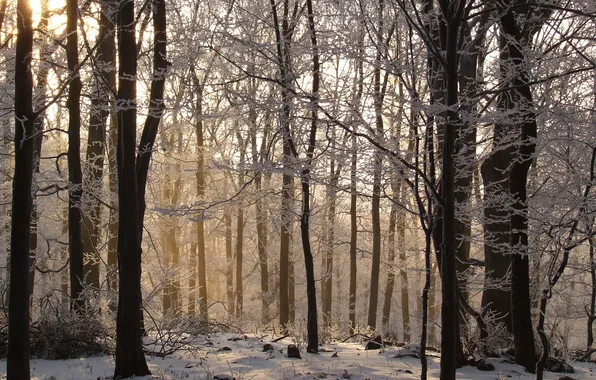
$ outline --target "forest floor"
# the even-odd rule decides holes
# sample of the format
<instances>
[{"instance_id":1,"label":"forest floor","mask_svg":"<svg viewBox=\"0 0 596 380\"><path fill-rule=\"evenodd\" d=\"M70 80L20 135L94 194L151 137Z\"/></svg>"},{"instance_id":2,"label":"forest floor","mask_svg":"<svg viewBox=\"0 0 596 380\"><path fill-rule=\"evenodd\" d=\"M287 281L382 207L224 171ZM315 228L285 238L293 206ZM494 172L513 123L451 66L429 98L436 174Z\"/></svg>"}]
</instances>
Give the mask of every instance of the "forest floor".
<instances>
[{"instance_id":1,"label":"forest floor","mask_svg":"<svg viewBox=\"0 0 596 380\"><path fill-rule=\"evenodd\" d=\"M224 379L228 380L269 379L354 379L362 380L391 379L419 379L421 367L419 358L407 356L413 353L407 348L388 347L380 350L364 350L364 344L354 343L340 343L323 345L321 354L308 354L301 349L301 359L286 358L287 345L297 343L289 338L272 343L268 341L268 337L241 336L230 334L216 334L202 338L199 342L193 342L194 346L165 357L147 355L148 364L153 375L138 379L180 379L197 380ZM114 358L110 356L103 356L59 361L55 360L31 360L32 379L41 380L105 380L113 378ZM457 379L468 380L533 379L533 375L526 373L522 367L512 364L505 359L487 359L496 369L492 371L481 371L474 367L467 366L458 370ZM596 379L596 363L571 363L576 371L566 375L573 379ZM439 379L439 357L430 355L428 375L429 379ZM5 379L6 361L2 360L0 364L0 379ZM545 379L560 379L562 374L546 372ZM263 351L264 343L271 343L273 351Z\"/></svg>"}]
</instances>

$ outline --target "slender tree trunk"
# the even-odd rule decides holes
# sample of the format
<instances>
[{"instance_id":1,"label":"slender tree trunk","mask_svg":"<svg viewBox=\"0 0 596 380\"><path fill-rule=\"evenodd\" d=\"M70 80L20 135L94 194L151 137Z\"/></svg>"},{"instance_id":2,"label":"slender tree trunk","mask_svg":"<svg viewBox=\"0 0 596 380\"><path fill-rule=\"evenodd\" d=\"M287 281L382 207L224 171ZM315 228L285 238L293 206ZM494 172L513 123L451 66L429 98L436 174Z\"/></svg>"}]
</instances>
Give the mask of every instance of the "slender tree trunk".
<instances>
[{"instance_id":1,"label":"slender tree trunk","mask_svg":"<svg viewBox=\"0 0 596 380\"><path fill-rule=\"evenodd\" d=\"M32 184L32 206L31 217L30 240L30 253L29 294L31 299L34 293L35 275L35 269L38 243L38 222L37 199L36 195L38 187L34 180L35 175ZM37 82L34 108L45 105L46 99L46 93L50 63L49 63L53 49L48 46L46 35L40 36L46 45L41 46L39 71L37 75ZM40 163L45 117L45 111L36 115L34 126L35 135L34 140L33 169L35 174L40 174ZM40 3L41 9L41 19L38 28L42 34L47 32L49 16L48 4L47 0L45 0ZM2 6L6 7L6 1Z\"/></svg>"},{"instance_id":2,"label":"slender tree trunk","mask_svg":"<svg viewBox=\"0 0 596 380\"><path fill-rule=\"evenodd\" d=\"M358 231L357 198L357 158L358 151L356 134L352 134L351 139L350 181L350 269L349 292L349 323L350 333L354 335L356 328L356 303L357 281L357 237ZM364 87L364 72L363 67L364 39L363 26L361 22L358 52L358 57L356 65L354 84L354 100L352 106L353 107L354 119L359 116L357 110L359 109ZM354 128L355 133L357 129L357 123Z\"/></svg>"},{"instance_id":3,"label":"slender tree trunk","mask_svg":"<svg viewBox=\"0 0 596 380\"><path fill-rule=\"evenodd\" d=\"M84 179L84 187L87 194L82 231L84 259L84 272L87 284L97 291L100 286L100 259L98 249L99 238L101 234L101 204L99 200L101 195L106 139L106 126L109 115L109 110L113 79L113 53L115 48L114 35L114 28L115 2L111 0L102 0L101 5L101 13L99 23L98 45L95 58L98 70L95 74L93 88L90 111L88 139L86 155L86 169Z\"/></svg>"},{"instance_id":4,"label":"slender tree trunk","mask_svg":"<svg viewBox=\"0 0 596 380\"><path fill-rule=\"evenodd\" d=\"M334 160L332 158L330 168L330 182L327 186L326 196L328 208L327 213L327 231L326 244L324 256L324 276L321 283L322 291L322 301L323 321L325 328L329 328L331 324L331 316L333 293L333 278L334 266L333 261L335 238L335 225L337 194L337 187L339 179L339 172L341 169L341 165L336 169ZM334 145L335 140L330 143Z\"/></svg>"},{"instance_id":5,"label":"slender tree trunk","mask_svg":"<svg viewBox=\"0 0 596 380\"><path fill-rule=\"evenodd\" d=\"M319 79L320 73L318 48L312 2L312 0L306 0L308 25L311 43L313 65L312 72L313 77L312 92L310 96L311 118L311 123L307 153L307 160L305 168L302 172L301 178L302 186L302 212L300 225L306 273L307 297L307 352L318 353L318 328L317 305L316 290L314 270L314 262L311 249L309 233L310 225L310 169L312 164L316 140L318 117L317 109L319 96ZM331 282L327 285L331 288Z\"/></svg>"},{"instance_id":6,"label":"slender tree trunk","mask_svg":"<svg viewBox=\"0 0 596 380\"><path fill-rule=\"evenodd\" d=\"M595 249L594 240L595 239L591 238L588 240L589 244L590 274L591 280L591 289L590 304L589 309L587 309L588 318L587 321L587 348L586 352L591 351L594 340L593 325L596 318L596 272Z\"/></svg>"},{"instance_id":7,"label":"slender tree trunk","mask_svg":"<svg viewBox=\"0 0 596 380\"><path fill-rule=\"evenodd\" d=\"M269 280L268 257L267 216L263 206L262 189L262 168L257 168L257 165L263 166L263 160L267 153L267 137L266 133L262 136L260 153L257 154L256 115L255 111L253 127L254 127L251 139L253 159L253 164L256 168L254 173L255 187L257 194L257 198L255 202L256 225L257 233L257 246L260 270L261 288L261 321L266 325L269 321ZM258 156L260 154L260 159Z\"/></svg>"},{"instance_id":8,"label":"slender tree trunk","mask_svg":"<svg viewBox=\"0 0 596 380\"><path fill-rule=\"evenodd\" d=\"M408 273L408 268L407 270L408 262L406 256L405 243L406 245L405 236L405 230L406 216L402 209L397 214L397 238L399 249L400 272L401 284L401 295L402 317L402 321L403 337L405 342L410 341L410 331L411 327L410 316L409 288ZM402 204L405 204L406 200L402 190Z\"/></svg>"},{"instance_id":9,"label":"slender tree trunk","mask_svg":"<svg viewBox=\"0 0 596 380\"><path fill-rule=\"evenodd\" d=\"M13 179L10 256L9 317L7 367L7 380L25 380L30 378L29 353L29 286L28 282L30 242L29 238L31 217L31 191L33 167L33 141L32 137L34 133L32 96L33 82L31 71L31 64L33 37L32 10L28 0L17 0L17 39L15 57L15 130L14 134L15 150L15 163Z\"/></svg>"},{"instance_id":10,"label":"slender tree trunk","mask_svg":"<svg viewBox=\"0 0 596 380\"><path fill-rule=\"evenodd\" d=\"M291 273L290 268L290 247L292 218L291 214L292 196L294 184L293 177L293 167L291 158L293 154L291 147L291 135L290 124L292 101L291 89L293 80L291 69L291 45L294 28L292 17L297 17L298 3L296 3L291 17L289 0L284 0L282 4L283 11L281 20L279 19L275 0L270 0L276 41L278 67L281 80L280 90L282 101L282 108L280 116L280 130L283 142L283 159L282 192L280 246L279 275L279 321L283 332L287 332L287 325L289 321L293 320L290 308L293 303L290 290Z\"/></svg>"},{"instance_id":11,"label":"slender tree trunk","mask_svg":"<svg viewBox=\"0 0 596 380\"><path fill-rule=\"evenodd\" d=\"M133 0L120 0L118 18L118 40L119 84L117 100L118 110L118 146L117 150L119 215L118 248L119 282L119 292L116 328L116 359L114 378L124 378L134 376L142 376L150 374L143 352L141 324L142 317L141 308L142 303L141 290L141 218L144 201L139 197L137 175L140 171L135 168L136 134L136 123L137 119L136 98L137 51L136 51L134 23L135 16ZM160 27L155 24L156 34L160 32ZM160 9L161 0L156 6ZM149 147L141 144L144 149ZM156 41L156 46L160 44Z\"/></svg>"},{"instance_id":12,"label":"slender tree trunk","mask_svg":"<svg viewBox=\"0 0 596 380\"><path fill-rule=\"evenodd\" d=\"M108 225L107 256L107 285L110 292L110 299L108 303L109 310L113 312L117 311L117 302L114 302L114 295L118 290L118 278L117 274L118 270L117 254L119 222L117 198L118 185L117 181L118 177L116 161L117 141L117 128L118 122L116 114L112 114L110 125L110 132L108 144L108 160L109 168L108 185L110 196L110 208Z\"/></svg>"},{"instance_id":13,"label":"slender tree trunk","mask_svg":"<svg viewBox=\"0 0 596 380\"><path fill-rule=\"evenodd\" d=\"M368 311L368 319L367 323L370 328L376 329L379 285L379 278L381 254L381 236L380 213L381 180L382 170L382 159L381 154L378 150L374 152L373 171L373 181L371 210L372 214L372 233L373 237L372 256L371 274L370 279L370 293ZM384 135L383 117L382 113L383 101L383 90L381 80L381 45L384 43L383 38L383 28L384 30L383 16L384 0L379 0L378 21L378 37L376 43L378 44L373 73L373 93L375 114L376 136L377 141L383 139Z\"/></svg>"},{"instance_id":14,"label":"slender tree trunk","mask_svg":"<svg viewBox=\"0 0 596 380\"><path fill-rule=\"evenodd\" d=\"M295 325L295 287L295 262L294 253L290 247L290 253L288 268L288 300L289 318L289 322L291 325ZM290 226L291 230L289 240L290 238L290 246L292 246L294 237L293 226L293 222ZM294 195L292 192L292 198Z\"/></svg>"},{"instance_id":15,"label":"slender tree trunk","mask_svg":"<svg viewBox=\"0 0 596 380\"><path fill-rule=\"evenodd\" d=\"M233 260L232 235L232 216L229 210L226 209L224 212L225 234L226 260L226 279L227 299L228 317L231 318L234 316L235 307L234 286L234 282L233 273L234 269Z\"/></svg>"},{"instance_id":16,"label":"slender tree trunk","mask_svg":"<svg viewBox=\"0 0 596 380\"><path fill-rule=\"evenodd\" d=\"M288 144L284 137L283 148L283 165L282 186L281 224L280 241L280 258L279 262L280 268L279 272L280 312L280 325L284 330L290 318L290 303L288 298L289 286L289 266L291 223L291 206L292 200L291 196L293 184L293 179L291 173L292 168L291 161L291 152ZM289 119L289 105L284 105L283 118ZM284 134L289 133L289 130L285 131L289 126L289 120L283 120L282 128L284 128ZM286 101L289 101L286 94Z\"/></svg>"},{"instance_id":17,"label":"slender tree trunk","mask_svg":"<svg viewBox=\"0 0 596 380\"><path fill-rule=\"evenodd\" d=\"M198 273L198 294L199 312L202 319L207 320L208 316L207 305L208 307L207 292L206 267L205 236L203 214L196 223L197 243L197 252L196 257L191 264L191 273ZM195 73L194 79L197 90L196 97L196 106L197 110L195 124L195 130L197 141L197 160L196 187L197 197L200 201L204 201L206 186L204 168L204 132L203 109L203 87L198 83L198 79ZM197 277L193 274L188 287ZM192 286L189 293L195 293L194 286ZM198 264L198 272L196 270Z\"/></svg>"},{"instance_id":18,"label":"slender tree trunk","mask_svg":"<svg viewBox=\"0 0 596 380\"><path fill-rule=\"evenodd\" d=\"M241 204L237 211L237 226L236 230L237 234L236 243L236 316L241 319L243 310L243 257L244 223L244 216L243 207ZM240 134L238 134L240 147L241 146L240 158L241 166L244 166L245 147L242 141ZM242 187L244 183L244 172L242 168L238 177L238 188Z\"/></svg>"},{"instance_id":19,"label":"slender tree trunk","mask_svg":"<svg viewBox=\"0 0 596 380\"><path fill-rule=\"evenodd\" d=\"M395 262L395 235L396 225L397 209L396 200L393 200L391 207L389 219L389 225L387 245L387 278L385 287L383 307L382 322L383 328L387 329L390 321L391 307L393 297L395 278L395 268L394 270ZM394 193L394 197L399 197L399 195ZM395 191L398 186L393 186ZM393 182L397 182L394 179Z\"/></svg>"},{"instance_id":20,"label":"slender tree trunk","mask_svg":"<svg viewBox=\"0 0 596 380\"><path fill-rule=\"evenodd\" d=\"M83 191L82 186L82 175L80 155L80 95L82 86L78 70L78 47L77 26L79 14L78 13L78 0L67 0L67 54L68 68L70 79L67 102L69 115L68 140L69 196L69 250L70 272L71 309L77 312L81 311L84 305L82 294L85 282L85 278L83 270L83 251L81 230L82 218L81 204Z\"/></svg>"}]
</instances>

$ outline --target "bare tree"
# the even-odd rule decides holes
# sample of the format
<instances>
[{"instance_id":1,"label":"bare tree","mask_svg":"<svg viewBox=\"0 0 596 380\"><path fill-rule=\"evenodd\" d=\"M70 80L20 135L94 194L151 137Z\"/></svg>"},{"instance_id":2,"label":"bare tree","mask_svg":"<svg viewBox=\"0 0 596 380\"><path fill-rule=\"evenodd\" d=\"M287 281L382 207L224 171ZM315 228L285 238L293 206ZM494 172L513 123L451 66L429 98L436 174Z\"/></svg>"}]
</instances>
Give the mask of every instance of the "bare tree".
<instances>
[{"instance_id":1,"label":"bare tree","mask_svg":"<svg viewBox=\"0 0 596 380\"><path fill-rule=\"evenodd\" d=\"M33 37L32 10L28 0L17 0L17 40L15 58L15 136L15 163L13 181L10 256L9 323L8 339L7 374L7 380L24 380L30 378L29 354L29 254L30 242L29 238L31 218L31 192L33 165L34 120L32 99L33 83L31 68Z\"/></svg>"}]
</instances>

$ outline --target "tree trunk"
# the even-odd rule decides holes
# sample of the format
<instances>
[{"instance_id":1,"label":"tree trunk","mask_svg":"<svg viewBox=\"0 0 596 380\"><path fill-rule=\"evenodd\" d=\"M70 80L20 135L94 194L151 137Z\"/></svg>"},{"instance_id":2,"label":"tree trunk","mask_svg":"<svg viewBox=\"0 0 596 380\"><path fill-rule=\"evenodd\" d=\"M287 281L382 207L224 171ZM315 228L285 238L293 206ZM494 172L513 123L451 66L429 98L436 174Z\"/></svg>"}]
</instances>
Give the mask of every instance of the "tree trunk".
<instances>
[{"instance_id":1,"label":"tree trunk","mask_svg":"<svg viewBox=\"0 0 596 380\"><path fill-rule=\"evenodd\" d=\"M99 264L100 260L98 249L99 238L101 234L101 204L99 200L101 196L105 146L106 142L106 126L109 115L110 100L113 87L115 73L112 69L114 58L113 54L115 47L114 37L115 9L115 0L102 0L101 5L101 13L99 23L98 45L95 58L97 69L95 74L91 100L88 139L86 155L86 170L84 178L84 188L87 193L83 219L84 223L82 229L84 260L84 271L86 283L96 291L100 288Z\"/></svg>"},{"instance_id":2,"label":"tree trunk","mask_svg":"<svg viewBox=\"0 0 596 380\"><path fill-rule=\"evenodd\" d=\"M325 252L323 255L324 259L324 275L321 283L322 291L322 297L323 325L328 329L331 324L331 316L333 293L333 259L335 239L335 225L337 194L337 189L341 167L341 164L338 164L338 168L335 167L335 160L332 158L330 168L330 182L327 186L326 194L328 207L327 214L327 232ZM334 145L335 138L330 144Z\"/></svg>"},{"instance_id":3,"label":"tree trunk","mask_svg":"<svg viewBox=\"0 0 596 380\"><path fill-rule=\"evenodd\" d=\"M407 266L408 264L406 256L405 243L406 245L405 236L405 230L406 216L403 210L399 210L397 218L397 238L399 249L400 272L401 284L401 295L402 317L402 325L404 341L409 343L410 339L410 331L411 327L410 318L409 291L408 273ZM402 204L405 204L405 194L402 194Z\"/></svg>"},{"instance_id":4,"label":"tree trunk","mask_svg":"<svg viewBox=\"0 0 596 380\"><path fill-rule=\"evenodd\" d=\"M314 262L311 249L309 233L310 227L310 171L312 163L316 141L318 118L318 113L317 109L319 96L319 56L312 2L312 0L306 0L308 25L311 43L313 65L312 72L313 78L311 95L309 96L311 112L311 123L307 153L307 160L306 165L301 174L302 190L302 211L300 227L305 264L307 292L307 352L315 353L318 352L318 328L317 305L316 290L314 270ZM331 288L331 282L327 285Z\"/></svg>"},{"instance_id":5,"label":"tree trunk","mask_svg":"<svg viewBox=\"0 0 596 380\"><path fill-rule=\"evenodd\" d=\"M71 309L79 313L85 304L82 295L85 283L85 278L83 268L83 251L81 230L82 218L81 204L83 191L82 186L82 175L80 155L80 95L82 86L78 70L78 47L77 26L79 15L78 0L67 0L67 54L68 68L70 79L67 103L69 116L68 135L68 147L69 195L69 212L68 216L69 230L70 289L71 293Z\"/></svg>"},{"instance_id":6,"label":"tree trunk","mask_svg":"<svg viewBox=\"0 0 596 380\"><path fill-rule=\"evenodd\" d=\"M31 64L33 37L32 10L28 0L17 0L17 39L15 57L15 103L14 107L15 119L14 141L15 145L15 163L13 181L11 224L10 263L9 308L8 350L7 357L7 380L25 380L30 378L29 353L29 286L28 281L29 263L31 208L32 201L31 192L33 165L33 141L32 137L34 133L32 95L33 82L31 70Z\"/></svg>"},{"instance_id":7,"label":"tree trunk","mask_svg":"<svg viewBox=\"0 0 596 380\"><path fill-rule=\"evenodd\" d=\"M267 216L263 206L262 189L262 169L264 158L267 154L267 131L262 135L260 153L257 153L257 149L256 110L254 110L253 123L253 129L251 138L253 161L255 167L254 178L257 197L255 204L256 227L257 233L257 247L260 271L261 299L261 321L266 325L269 321L269 301L270 297L269 292L268 246L267 225ZM259 164L262 168L257 168Z\"/></svg>"},{"instance_id":8,"label":"tree trunk","mask_svg":"<svg viewBox=\"0 0 596 380\"><path fill-rule=\"evenodd\" d=\"M233 273L234 269L233 260L232 237L232 216L229 210L226 209L224 212L225 234L226 260L226 279L227 299L228 317L231 318L234 316L235 307L234 286L234 282Z\"/></svg>"},{"instance_id":9,"label":"tree trunk","mask_svg":"<svg viewBox=\"0 0 596 380\"><path fill-rule=\"evenodd\" d=\"M243 311L243 257L244 213L241 205L237 210L237 226L236 231L237 235L236 240L236 307L236 316L241 319ZM239 186L241 187L244 182L243 174L240 174L239 179Z\"/></svg>"},{"instance_id":10,"label":"tree trunk","mask_svg":"<svg viewBox=\"0 0 596 380\"><path fill-rule=\"evenodd\" d=\"M484 240L485 262L485 283L482 298L482 309L486 318L503 321L508 331L513 333L511 303L510 271L511 261L509 257L508 248L511 242L510 207L508 203L510 164L513 160L514 148L511 140L514 127L504 124L495 124L491 155L482 163L481 170L484 188ZM506 62L509 58L505 38L500 36L500 71L503 78L507 75ZM506 94L502 94L499 100L499 109L506 113L508 99Z\"/></svg>"},{"instance_id":11,"label":"tree trunk","mask_svg":"<svg viewBox=\"0 0 596 380\"><path fill-rule=\"evenodd\" d=\"M591 280L591 285L590 306L586 309L588 314L587 325L587 348L586 352L588 352L592 349L593 341L594 343L593 325L596 318L596 268L594 239L591 238L588 240L589 244L590 274Z\"/></svg>"},{"instance_id":12,"label":"tree trunk","mask_svg":"<svg viewBox=\"0 0 596 380\"><path fill-rule=\"evenodd\" d=\"M36 268L35 270L38 242L38 227L37 194L38 186L33 179L32 186L32 206L31 217L30 240L30 252L29 293L30 299L34 293L35 276ZM34 107L41 107L45 105L47 96L46 94L51 55L54 49L50 48L47 41L45 33L42 37L44 44L41 49L40 56L40 62L41 62L37 76L37 81L35 101ZM34 138L33 169L35 174L40 174L40 161L46 112L42 111L41 113L37 114L34 123ZM45 0L40 3L41 11L41 19L38 28L43 34L47 31L49 16L48 1ZM6 1L2 5L6 7Z\"/></svg>"},{"instance_id":13,"label":"tree trunk","mask_svg":"<svg viewBox=\"0 0 596 380\"><path fill-rule=\"evenodd\" d=\"M442 291L441 346L441 367L440 376L441 380L455 380L455 373L458 362L457 356L459 336L458 331L459 326L458 319L457 259L456 258L457 248L455 222L455 161L457 130L461 121L457 112L454 108L458 101L458 34L465 4L463 1L452 7L447 0L441 0L440 4L445 18L445 23L441 29L441 37L444 42L445 59L446 63L444 72L445 80L445 104L448 108L443 141L442 200L442 234L441 269Z\"/></svg>"},{"instance_id":14,"label":"tree trunk","mask_svg":"<svg viewBox=\"0 0 596 380\"><path fill-rule=\"evenodd\" d=\"M208 320L208 311L206 268L205 234L204 227L204 215L200 215L196 223L197 243L197 253L191 264L191 272L198 273L198 299L200 316L204 320ZM206 186L204 168L204 132L203 109L203 89L204 83L200 84L197 76L194 74L193 80L196 88L196 101L195 132L197 140L197 157L196 190L198 201L204 201ZM192 277L189 283L190 293L195 293L194 289L195 275L191 275ZM198 272L196 270L198 264ZM193 284L191 288L191 281Z\"/></svg>"},{"instance_id":15,"label":"tree trunk","mask_svg":"<svg viewBox=\"0 0 596 380\"><path fill-rule=\"evenodd\" d=\"M279 291L280 295L279 304L279 311L280 325L283 332L287 332L287 323L292 320L290 306L292 304L290 294L290 248L292 217L291 211L293 188L293 166L291 160L292 155L290 123L292 102L292 94L290 90L292 86L293 78L291 70L291 43L294 30L292 17L297 18L298 6L295 7L292 15L290 15L290 5L289 0L284 0L282 5L283 11L281 21L279 19L275 0L270 0L276 41L278 68L281 80L280 89L282 104L282 109L280 115L280 130L283 142L283 159L282 192L280 246L279 275Z\"/></svg>"},{"instance_id":16,"label":"tree trunk","mask_svg":"<svg viewBox=\"0 0 596 380\"><path fill-rule=\"evenodd\" d=\"M387 251L388 252L387 259L387 278L385 287L383 307L382 324L383 328L387 329L390 321L391 307L393 299L393 295L395 279L395 268L394 270L395 262L395 235L396 225L397 209L396 200L394 199L391 205L391 209L389 219L389 225L387 245L388 246ZM394 193L394 198L400 196ZM394 192L397 187L398 186L394 186ZM397 182L394 179L393 182Z\"/></svg>"},{"instance_id":17,"label":"tree trunk","mask_svg":"<svg viewBox=\"0 0 596 380\"><path fill-rule=\"evenodd\" d=\"M358 151L356 134L352 134L351 139L350 181L350 268L349 291L349 309L348 307L350 333L354 334L356 330L356 303L357 281L357 237L358 231L357 198L357 158ZM364 87L364 72L363 68L364 38L363 26L361 22L358 50L358 57L356 65L354 84L353 85L355 95L352 106L354 110L353 120L357 118ZM354 131L357 132L357 123L354 127Z\"/></svg>"},{"instance_id":18,"label":"tree trunk","mask_svg":"<svg viewBox=\"0 0 596 380\"><path fill-rule=\"evenodd\" d=\"M370 328L376 329L379 285L379 279L381 252L380 200L381 190L382 160L381 153L377 149L374 154L373 169L373 181L371 209L372 217L372 233L373 237L371 275L370 278L370 294L368 310L368 318L367 323ZM378 21L377 51L374 63L373 78L373 96L375 113L376 139L380 141L384 138L384 134L383 117L382 112L384 92L381 81L381 47L383 43L383 28L384 30L383 16L384 0L379 0Z\"/></svg>"},{"instance_id":19,"label":"tree trunk","mask_svg":"<svg viewBox=\"0 0 596 380\"><path fill-rule=\"evenodd\" d=\"M139 170L135 169L136 129L137 114L136 105L136 89L137 55L135 40L135 30L129 26L134 25L135 14L133 1L128 0L120 0L118 18L118 39L119 85L117 98L118 110L118 145L117 149L119 216L118 247L119 281L119 291L116 333L115 378L150 375L150 373L143 353L141 323L142 316L141 311L141 222L144 207L143 198L139 197L137 185ZM163 0L156 4L157 9L163 9ZM155 34L159 33L160 27L155 24ZM149 146L141 145L145 149ZM155 45L161 45L156 41Z\"/></svg>"},{"instance_id":20,"label":"tree trunk","mask_svg":"<svg viewBox=\"0 0 596 380\"><path fill-rule=\"evenodd\" d=\"M524 46L528 48L531 40L528 35L523 36L517 23L518 14L504 3L504 8L500 10L501 29L504 37L509 58L508 64L515 74L511 80L512 89L507 92L508 109L515 111L512 122L517 134L515 146L516 150L509 178L509 190L513 200L511 219L511 241L510 245L511 253L511 298L512 320L516 364L522 365L530 372L535 372L536 360L534 338L531 316L530 293L528 236L527 181L528 174L536 148L537 126L531 90L529 85L530 75L527 67ZM532 30L523 26L524 30Z\"/></svg>"},{"instance_id":21,"label":"tree trunk","mask_svg":"<svg viewBox=\"0 0 596 380\"><path fill-rule=\"evenodd\" d=\"M108 145L108 162L109 168L108 185L110 196L110 209L108 225L107 256L107 284L110 298L108 304L109 310L113 312L117 311L117 302L114 302L115 296L118 290L118 258L117 254L119 222L117 197L118 187L118 176L116 159L117 153L118 129L118 121L116 113L112 113L110 120L110 129ZM115 65L115 59L112 64L113 69ZM115 83L112 83L112 88L115 88Z\"/></svg>"}]
</instances>

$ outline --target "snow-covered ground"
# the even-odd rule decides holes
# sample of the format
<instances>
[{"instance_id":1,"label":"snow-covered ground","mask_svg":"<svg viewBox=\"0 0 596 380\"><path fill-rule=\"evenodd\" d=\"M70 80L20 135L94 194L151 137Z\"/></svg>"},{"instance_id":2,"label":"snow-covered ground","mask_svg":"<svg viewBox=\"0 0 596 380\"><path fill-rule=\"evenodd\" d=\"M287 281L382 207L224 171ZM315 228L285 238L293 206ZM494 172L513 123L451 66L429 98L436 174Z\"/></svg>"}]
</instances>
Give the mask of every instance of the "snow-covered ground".
<instances>
[{"instance_id":1,"label":"snow-covered ground","mask_svg":"<svg viewBox=\"0 0 596 380\"><path fill-rule=\"evenodd\" d=\"M383 350L364 350L364 344L350 343L337 343L322 346L325 352L318 354L308 354L301 349L302 359L287 358L285 354L287 345L295 343L288 338L272 344L274 351L263 352L263 344L269 343L270 336L263 337L262 341L255 337L238 340L228 340L240 336L229 334L217 334L203 339L196 350L181 352L164 358L147 356L148 362L153 376L144 379L234 379L239 380L258 379L420 379L420 360L412 357L395 357L410 353L407 349L390 347ZM110 379L113 373L114 361L112 357L106 356L62 361L33 360L31 364L33 379L46 380L101 380ZM473 367L466 367L458 370L457 378L470 380L533 379L534 375L526 374L522 367L511 364L504 359L488 359L495 367L494 371L483 372ZM596 379L596 364L588 363L571 363L575 369L575 373L567 375L574 379ZM429 357L429 379L439 379L439 357ZM0 361L0 379L5 379L6 361ZM564 375L546 372L546 379L558 379Z\"/></svg>"}]
</instances>

